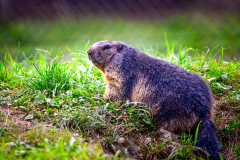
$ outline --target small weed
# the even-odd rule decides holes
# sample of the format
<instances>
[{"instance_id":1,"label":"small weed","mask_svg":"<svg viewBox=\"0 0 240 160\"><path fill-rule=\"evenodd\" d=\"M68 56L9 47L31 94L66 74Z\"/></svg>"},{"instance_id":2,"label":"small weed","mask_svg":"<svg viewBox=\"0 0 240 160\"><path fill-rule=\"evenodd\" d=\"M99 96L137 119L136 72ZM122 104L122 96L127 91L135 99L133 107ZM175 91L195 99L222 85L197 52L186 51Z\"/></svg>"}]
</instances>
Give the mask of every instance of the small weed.
<instances>
[{"instance_id":1,"label":"small weed","mask_svg":"<svg viewBox=\"0 0 240 160\"><path fill-rule=\"evenodd\" d=\"M158 151L156 152L161 151L161 149L165 146L163 145L167 142L162 141L164 142L159 142L161 143L157 146L154 146L150 141L149 143L149 147L151 151L151 152L155 152Z\"/></svg>"},{"instance_id":2,"label":"small weed","mask_svg":"<svg viewBox=\"0 0 240 160\"><path fill-rule=\"evenodd\" d=\"M207 153L198 147L196 145L198 133L200 123L198 125L197 129L196 129L194 138L194 142L191 141L193 141L192 139L193 135L186 135L184 132L181 136L181 147L180 147L174 151L170 154L169 158L174 159L196 159L197 156L194 153L194 151L200 150L206 153L207 155ZM201 156L200 157L201 159Z\"/></svg>"},{"instance_id":3,"label":"small weed","mask_svg":"<svg viewBox=\"0 0 240 160\"><path fill-rule=\"evenodd\" d=\"M225 129L225 133L227 133L231 131L232 129L238 126L240 126L240 122L236 122L230 121L229 123L229 127L226 127Z\"/></svg>"},{"instance_id":4,"label":"small weed","mask_svg":"<svg viewBox=\"0 0 240 160\"><path fill-rule=\"evenodd\" d=\"M236 156L236 158L240 158L240 150L236 144L235 145L233 148L235 152Z\"/></svg>"},{"instance_id":5,"label":"small weed","mask_svg":"<svg viewBox=\"0 0 240 160\"><path fill-rule=\"evenodd\" d=\"M7 58L7 54L5 54L4 60L2 64L0 61L0 81L2 82L6 82L10 80L11 80L12 74L11 76L11 72L8 71Z\"/></svg>"},{"instance_id":6,"label":"small weed","mask_svg":"<svg viewBox=\"0 0 240 160\"><path fill-rule=\"evenodd\" d=\"M195 155L194 157L193 152L194 149L191 142L192 142L192 135L186 136L186 135L184 132L181 136L181 143L183 147L178 152L174 154L171 158L190 159L188 158L192 159L191 158L195 159Z\"/></svg>"},{"instance_id":7,"label":"small weed","mask_svg":"<svg viewBox=\"0 0 240 160\"><path fill-rule=\"evenodd\" d=\"M48 61L45 61L44 57L40 54L39 58L40 64L37 64L33 63L34 68L33 72L33 76L29 80L28 86L33 89L38 90L45 91L48 96L53 97L54 97L59 94L60 91L65 91L69 90L72 86L71 85L71 77L74 77L74 74L73 69L70 68L68 64L62 62L60 58L60 54L58 54L56 58L52 59L49 58Z\"/></svg>"}]
</instances>

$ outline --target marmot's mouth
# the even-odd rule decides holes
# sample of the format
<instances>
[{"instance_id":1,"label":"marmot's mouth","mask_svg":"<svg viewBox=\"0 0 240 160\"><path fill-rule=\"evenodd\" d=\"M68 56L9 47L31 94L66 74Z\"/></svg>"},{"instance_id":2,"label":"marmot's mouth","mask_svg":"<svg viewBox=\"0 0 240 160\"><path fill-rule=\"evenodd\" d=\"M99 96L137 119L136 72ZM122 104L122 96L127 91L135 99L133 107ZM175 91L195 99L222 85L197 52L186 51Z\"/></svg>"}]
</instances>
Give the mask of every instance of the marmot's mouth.
<instances>
[{"instance_id":1,"label":"marmot's mouth","mask_svg":"<svg viewBox=\"0 0 240 160\"><path fill-rule=\"evenodd\" d=\"M97 68L101 67L102 68L100 64L101 63L99 63L96 61L92 61L93 65L97 67Z\"/></svg>"},{"instance_id":2,"label":"marmot's mouth","mask_svg":"<svg viewBox=\"0 0 240 160\"><path fill-rule=\"evenodd\" d=\"M100 64L96 61L92 61L92 62L95 66L99 66Z\"/></svg>"},{"instance_id":3,"label":"marmot's mouth","mask_svg":"<svg viewBox=\"0 0 240 160\"><path fill-rule=\"evenodd\" d=\"M93 60L89 54L88 55L89 60L93 61L91 60Z\"/></svg>"},{"instance_id":4,"label":"marmot's mouth","mask_svg":"<svg viewBox=\"0 0 240 160\"><path fill-rule=\"evenodd\" d=\"M104 70L102 66L100 65L101 64L95 61L92 61L93 65L99 69L104 72Z\"/></svg>"}]
</instances>

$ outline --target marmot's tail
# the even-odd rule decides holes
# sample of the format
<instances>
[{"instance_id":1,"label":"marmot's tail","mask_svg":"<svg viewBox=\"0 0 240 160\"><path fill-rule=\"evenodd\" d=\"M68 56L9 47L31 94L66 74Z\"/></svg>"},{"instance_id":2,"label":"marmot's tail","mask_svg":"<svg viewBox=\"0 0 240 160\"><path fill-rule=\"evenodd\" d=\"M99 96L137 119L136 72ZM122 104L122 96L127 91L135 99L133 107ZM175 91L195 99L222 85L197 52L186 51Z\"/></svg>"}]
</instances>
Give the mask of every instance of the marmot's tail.
<instances>
[{"instance_id":1,"label":"marmot's tail","mask_svg":"<svg viewBox=\"0 0 240 160\"><path fill-rule=\"evenodd\" d=\"M203 122L201 122L199 127L197 140L196 145L197 146L201 147L206 150L209 154L211 158L213 158L217 160L220 160L219 155L219 142L216 133L215 134L216 129L215 125L209 117L205 117L207 118L203 118L199 120Z\"/></svg>"}]
</instances>

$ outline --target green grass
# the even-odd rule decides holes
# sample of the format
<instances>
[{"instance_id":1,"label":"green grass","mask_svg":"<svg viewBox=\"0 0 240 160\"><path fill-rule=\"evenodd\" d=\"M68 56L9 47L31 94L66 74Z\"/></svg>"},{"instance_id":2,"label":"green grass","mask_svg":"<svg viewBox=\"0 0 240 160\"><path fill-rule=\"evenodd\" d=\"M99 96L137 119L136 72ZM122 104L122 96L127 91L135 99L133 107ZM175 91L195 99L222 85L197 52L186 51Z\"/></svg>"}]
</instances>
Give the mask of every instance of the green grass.
<instances>
[{"instance_id":1,"label":"green grass","mask_svg":"<svg viewBox=\"0 0 240 160\"><path fill-rule=\"evenodd\" d=\"M41 160L48 159L52 160L55 159L80 159L93 160L91 159L99 160L110 159L106 155L105 156L100 148L99 143L95 144L87 143L79 136L75 136L71 133L67 131L63 131L53 130L44 131L40 128L36 128L20 136L16 133L8 131L9 132L5 131L8 135L4 137L1 137L0 153L0 157L2 160L9 159L37 159Z\"/></svg>"},{"instance_id":2,"label":"green grass","mask_svg":"<svg viewBox=\"0 0 240 160\"><path fill-rule=\"evenodd\" d=\"M4 62L2 64L0 61L0 81L5 82L11 79L11 75L9 74L7 70L8 70L6 63L8 63L6 61L7 55L7 53L4 58Z\"/></svg>"},{"instance_id":3,"label":"green grass","mask_svg":"<svg viewBox=\"0 0 240 160\"><path fill-rule=\"evenodd\" d=\"M19 135L17 131L19 127L16 123L2 127L1 131L0 146L1 150L0 155L0 159L33 159L37 156L41 159L107 159L106 155L99 148L99 143L103 146L108 146L117 141L119 137L123 137L127 138L131 135L135 135L139 140L139 135L143 136L154 134L154 129L155 125L151 113L147 107L132 103L126 102L119 102L113 103L103 98L105 87L101 73L87 59L86 51L90 43L85 43L81 53L77 53L68 48L72 55L72 59L65 61L63 55L58 52L55 56L51 53L39 50L37 54L26 58L19 63L17 57L13 59L10 53L6 53L0 72L4 73L0 81L0 103L3 109L9 107L26 115L21 118L32 117L28 120L31 124L44 122L55 126L58 130L42 131L39 129L29 129L25 127L24 132ZM170 46L165 33L167 55L157 49L150 50L145 48L145 52L154 56L176 64L191 72L201 75L209 84L217 101L226 103L226 105L217 105L221 112L216 116L215 123L224 123L218 133L222 145L222 151L227 151L230 147L235 150L231 154L232 158L239 156L239 143L234 138L239 127L237 122L239 119L240 91L240 61L231 61L225 62L223 59L223 49L218 49L214 47L205 51L193 48L185 48L181 46L176 49L174 45ZM193 151L196 140L183 134L180 144L184 146L171 155L162 153L162 148L166 145L165 142L157 142L151 143L144 147L145 151L149 154L167 158L168 157L184 159L189 158L197 158ZM78 133L89 143L92 139L99 142L93 145L88 145L78 137L73 145L71 145L72 133ZM235 116L227 119L223 117L227 106L230 106ZM67 128L71 132L58 132L62 127ZM1 113L1 117L5 117L9 116ZM114 156L117 160L119 152ZM15 142L12 147L10 142ZM82 50L76 47L76 51ZM11 131L15 128L16 132ZM143 145L139 143L140 148Z\"/></svg>"},{"instance_id":4,"label":"green grass","mask_svg":"<svg viewBox=\"0 0 240 160\"><path fill-rule=\"evenodd\" d=\"M29 87L34 89L43 91L47 93L47 95L51 95L51 97L55 97L55 95L57 95L59 91L66 91L70 89L75 84L72 84L71 80L73 81L70 77L75 77L73 71L75 64L72 64L72 69L68 63L59 62L59 53L55 58L51 60L51 56L50 54L50 58L46 61L42 54L39 54L39 64L33 63L34 68L32 71L32 76L29 80L29 84L28 82Z\"/></svg>"}]
</instances>

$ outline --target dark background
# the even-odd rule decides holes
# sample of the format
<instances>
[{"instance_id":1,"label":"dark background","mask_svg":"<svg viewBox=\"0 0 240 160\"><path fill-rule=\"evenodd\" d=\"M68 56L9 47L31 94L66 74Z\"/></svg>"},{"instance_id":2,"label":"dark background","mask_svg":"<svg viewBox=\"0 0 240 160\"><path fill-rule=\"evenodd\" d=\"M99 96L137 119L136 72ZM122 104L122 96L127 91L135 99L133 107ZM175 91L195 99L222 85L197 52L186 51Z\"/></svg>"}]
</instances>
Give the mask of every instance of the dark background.
<instances>
[{"instance_id":1,"label":"dark background","mask_svg":"<svg viewBox=\"0 0 240 160\"><path fill-rule=\"evenodd\" d=\"M7 51L14 57L18 54L29 56L28 55L37 53L38 49L52 51L53 53L60 52L69 56L69 49L79 52L85 52L87 44L90 40L90 44L100 40L118 40L123 41L140 49L156 49L164 53L166 52L166 44L164 34L166 31L170 45L175 45L176 54L180 45L206 51L218 45L216 52L224 47L225 60L229 60L234 59L238 60L240 55L240 0L136 0L0 0L0 54L1 60Z\"/></svg>"}]
</instances>

